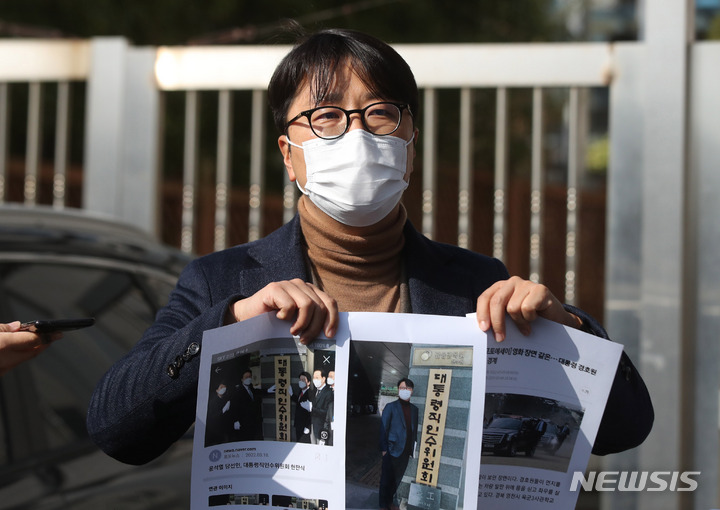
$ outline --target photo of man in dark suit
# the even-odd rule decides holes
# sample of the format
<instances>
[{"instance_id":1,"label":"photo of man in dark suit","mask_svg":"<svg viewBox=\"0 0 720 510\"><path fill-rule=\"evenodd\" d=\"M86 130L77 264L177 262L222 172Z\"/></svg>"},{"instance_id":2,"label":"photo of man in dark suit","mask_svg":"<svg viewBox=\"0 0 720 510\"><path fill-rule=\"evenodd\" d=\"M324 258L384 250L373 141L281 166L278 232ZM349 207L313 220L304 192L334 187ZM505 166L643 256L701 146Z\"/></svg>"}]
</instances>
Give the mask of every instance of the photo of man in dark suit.
<instances>
[{"instance_id":1,"label":"photo of man in dark suit","mask_svg":"<svg viewBox=\"0 0 720 510\"><path fill-rule=\"evenodd\" d=\"M209 397L208 403L207 422L205 440L205 446L227 443L233 441L235 436L233 424L236 420L236 413L232 406L227 386L224 382L220 382L214 388Z\"/></svg>"},{"instance_id":2,"label":"photo of man in dark suit","mask_svg":"<svg viewBox=\"0 0 720 510\"><path fill-rule=\"evenodd\" d=\"M324 427L327 432L327 440L325 444L329 446L333 445L334 412L334 396L335 386L334 388L335 380L335 373L333 370L329 370L326 382L332 391L333 395L333 399L329 406L326 415L326 419Z\"/></svg>"},{"instance_id":3,"label":"photo of man in dark suit","mask_svg":"<svg viewBox=\"0 0 720 510\"><path fill-rule=\"evenodd\" d=\"M241 384L237 385L234 393L232 405L241 412L238 413L238 420L234 425L237 432L236 440L240 441L257 440L263 440L262 419L262 402L263 392L254 388L252 384L252 374L251 370L247 369L242 372Z\"/></svg>"},{"instance_id":4,"label":"photo of man in dark suit","mask_svg":"<svg viewBox=\"0 0 720 510\"><path fill-rule=\"evenodd\" d=\"M311 400L313 392L310 385L311 376L308 372L302 371L298 378L298 382L299 392L295 393L291 396L292 400L296 403L294 419L294 427L296 435L295 441L301 443L311 443L310 435L312 423L311 420Z\"/></svg>"},{"instance_id":5,"label":"photo of man in dark suit","mask_svg":"<svg viewBox=\"0 0 720 510\"><path fill-rule=\"evenodd\" d=\"M398 382L398 399L386 405L382 413L382 424L380 428L380 449L382 453L382 467L379 494L379 505L382 510L394 510L399 509L396 493L408 464L409 459L413 452L418 430L418 408L409 402L415 384L410 379L404 378Z\"/></svg>"},{"instance_id":6,"label":"photo of man in dark suit","mask_svg":"<svg viewBox=\"0 0 720 510\"><path fill-rule=\"evenodd\" d=\"M326 421L328 410L334 399L334 395L332 389L326 384L327 376L327 372L318 369L313 372L313 384L315 388L312 400L312 435L311 439L313 444L326 444L328 437L328 432L326 428Z\"/></svg>"}]
</instances>

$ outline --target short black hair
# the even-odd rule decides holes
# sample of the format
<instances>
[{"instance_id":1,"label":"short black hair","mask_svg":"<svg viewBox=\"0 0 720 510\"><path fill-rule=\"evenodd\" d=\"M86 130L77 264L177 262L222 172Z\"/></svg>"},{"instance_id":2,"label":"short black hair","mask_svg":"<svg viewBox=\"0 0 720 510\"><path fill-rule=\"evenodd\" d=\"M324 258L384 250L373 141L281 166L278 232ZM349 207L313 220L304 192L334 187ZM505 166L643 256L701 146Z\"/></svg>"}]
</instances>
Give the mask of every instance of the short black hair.
<instances>
[{"instance_id":1,"label":"short black hair","mask_svg":"<svg viewBox=\"0 0 720 510\"><path fill-rule=\"evenodd\" d=\"M399 380L397 386L399 387L404 382L407 388L412 389L414 389L414 385L413 381L408 378L401 378L403 379Z\"/></svg>"},{"instance_id":2,"label":"short black hair","mask_svg":"<svg viewBox=\"0 0 720 510\"><path fill-rule=\"evenodd\" d=\"M344 29L328 29L313 34L298 43L282 60L275 70L268 87L268 98L275 125L280 133L285 133L288 110L297 93L305 84L309 84L312 98L319 104L330 90L336 71L348 60L355 74L374 95L385 100L407 103L415 120L419 113L419 94L414 76L408 64L391 46L370 35L356 31Z\"/></svg>"},{"instance_id":3,"label":"short black hair","mask_svg":"<svg viewBox=\"0 0 720 510\"><path fill-rule=\"evenodd\" d=\"M311 374L306 371L302 371L298 376L298 379L303 376L305 376L308 382L312 380L312 378Z\"/></svg>"}]
</instances>

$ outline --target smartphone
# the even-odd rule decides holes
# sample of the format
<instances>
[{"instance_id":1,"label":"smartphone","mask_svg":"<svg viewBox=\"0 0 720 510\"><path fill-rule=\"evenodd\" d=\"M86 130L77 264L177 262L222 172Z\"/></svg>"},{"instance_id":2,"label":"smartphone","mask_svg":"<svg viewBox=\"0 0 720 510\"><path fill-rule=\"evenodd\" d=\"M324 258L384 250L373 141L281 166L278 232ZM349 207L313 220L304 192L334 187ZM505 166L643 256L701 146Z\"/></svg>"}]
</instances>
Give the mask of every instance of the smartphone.
<instances>
[{"instance_id":1,"label":"smartphone","mask_svg":"<svg viewBox=\"0 0 720 510\"><path fill-rule=\"evenodd\" d=\"M20 327L20 331L29 331L44 334L62 331L68 331L75 330L91 326L95 323L95 318L81 318L79 319L68 319L46 320L38 320L22 323Z\"/></svg>"}]
</instances>

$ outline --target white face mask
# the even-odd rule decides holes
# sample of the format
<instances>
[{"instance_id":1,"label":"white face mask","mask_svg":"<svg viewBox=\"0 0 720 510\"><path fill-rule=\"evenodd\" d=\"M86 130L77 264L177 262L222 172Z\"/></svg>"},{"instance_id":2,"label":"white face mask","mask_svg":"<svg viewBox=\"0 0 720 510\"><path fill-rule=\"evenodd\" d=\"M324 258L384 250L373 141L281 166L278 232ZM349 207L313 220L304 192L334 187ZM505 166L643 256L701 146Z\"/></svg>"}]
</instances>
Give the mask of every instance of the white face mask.
<instances>
[{"instance_id":1,"label":"white face mask","mask_svg":"<svg viewBox=\"0 0 720 510\"><path fill-rule=\"evenodd\" d=\"M408 389L400 389L398 393L399 393L399 398L402 400L408 401L410 399L412 392L412 390Z\"/></svg>"},{"instance_id":2,"label":"white face mask","mask_svg":"<svg viewBox=\"0 0 720 510\"><path fill-rule=\"evenodd\" d=\"M220 396L222 396L226 393L227 389L226 387L223 387L217 390L217 394Z\"/></svg>"},{"instance_id":3,"label":"white face mask","mask_svg":"<svg viewBox=\"0 0 720 510\"><path fill-rule=\"evenodd\" d=\"M246 386L250 386L252 383L252 378L249 377L249 378L244 379L243 384Z\"/></svg>"},{"instance_id":4,"label":"white face mask","mask_svg":"<svg viewBox=\"0 0 720 510\"><path fill-rule=\"evenodd\" d=\"M323 384L321 379L313 379L313 383L316 388L320 388Z\"/></svg>"},{"instance_id":5,"label":"white face mask","mask_svg":"<svg viewBox=\"0 0 720 510\"><path fill-rule=\"evenodd\" d=\"M299 380L298 384L300 389L302 389L306 388L307 384L305 381L301 380Z\"/></svg>"},{"instance_id":6,"label":"white face mask","mask_svg":"<svg viewBox=\"0 0 720 510\"><path fill-rule=\"evenodd\" d=\"M335 382L333 378L327 378L327 380L326 381L328 385L333 385L334 383Z\"/></svg>"},{"instance_id":7,"label":"white face mask","mask_svg":"<svg viewBox=\"0 0 720 510\"><path fill-rule=\"evenodd\" d=\"M303 149L307 175L305 190L297 183L299 189L319 208L331 217L345 225L359 227L372 225L386 217L398 203L408 184L404 179L407 168L407 147L411 142L392 136L376 136L361 129L355 129L334 140L314 139L306 141L300 146L289 141L290 145Z\"/></svg>"}]
</instances>

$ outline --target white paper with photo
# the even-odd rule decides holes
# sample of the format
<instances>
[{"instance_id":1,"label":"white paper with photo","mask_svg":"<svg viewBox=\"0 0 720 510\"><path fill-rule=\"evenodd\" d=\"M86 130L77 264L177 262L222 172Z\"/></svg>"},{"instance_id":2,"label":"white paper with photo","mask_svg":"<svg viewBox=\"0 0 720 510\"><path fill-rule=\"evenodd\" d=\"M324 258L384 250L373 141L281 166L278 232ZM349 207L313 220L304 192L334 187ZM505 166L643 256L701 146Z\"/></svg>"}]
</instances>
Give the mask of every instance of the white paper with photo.
<instances>
[{"instance_id":1,"label":"white paper with photo","mask_svg":"<svg viewBox=\"0 0 720 510\"><path fill-rule=\"evenodd\" d=\"M509 320L507 326L507 337L502 343L495 343L490 335L487 351L487 377L481 470L478 489L478 506L484 509L574 509L578 494L569 490L574 471L585 471L622 351L621 345L539 318L533 325L532 334L525 338Z\"/></svg>"},{"instance_id":2,"label":"white paper with photo","mask_svg":"<svg viewBox=\"0 0 720 510\"><path fill-rule=\"evenodd\" d=\"M338 333L332 341L321 337L306 348L289 334L289 324L268 313L243 322L205 332L201 356L194 440L191 497L193 510L229 504L242 505L244 509L263 508L269 505L282 508L342 508L344 504L344 440L331 446L327 438L327 430L344 439L345 413L338 413L330 427L314 435L315 430L303 437L317 444L298 443L292 420L298 405L291 401L290 387L296 398L301 393L297 384L299 371L304 370L310 373L333 360L332 367L347 367L347 315L342 313ZM333 388L323 390L335 394L335 408L346 409L347 376L341 375ZM257 421L249 422L251 404L259 400L264 412L259 420L262 433L257 430ZM245 387L241 371L252 373L252 384Z\"/></svg>"},{"instance_id":3,"label":"white paper with photo","mask_svg":"<svg viewBox=\"0 0 720 510\"><path fill-rule=\"evenodd\" d=\"M371 409L369 415L360 409L349 413L347 425L347 468L346 509L372 509L386 506L379 503L379 480L384 469L379 437L383 411L398 403L397 387L400 378L409 378L415 385L409 402L418 409L418 429L412 457L405 459L407 466L397 491L397 503L402 508L456 508L475 509L480 458L472 459L468 452L480 452L483 402L484 395L486 334L464 317L431 316L415 314L350 313L349 326L352 335L349 376L369 381L354 389L355 382L350 383L351 407L364 386L379 388L378 407Z\"/></svg>"}]
</instances>

